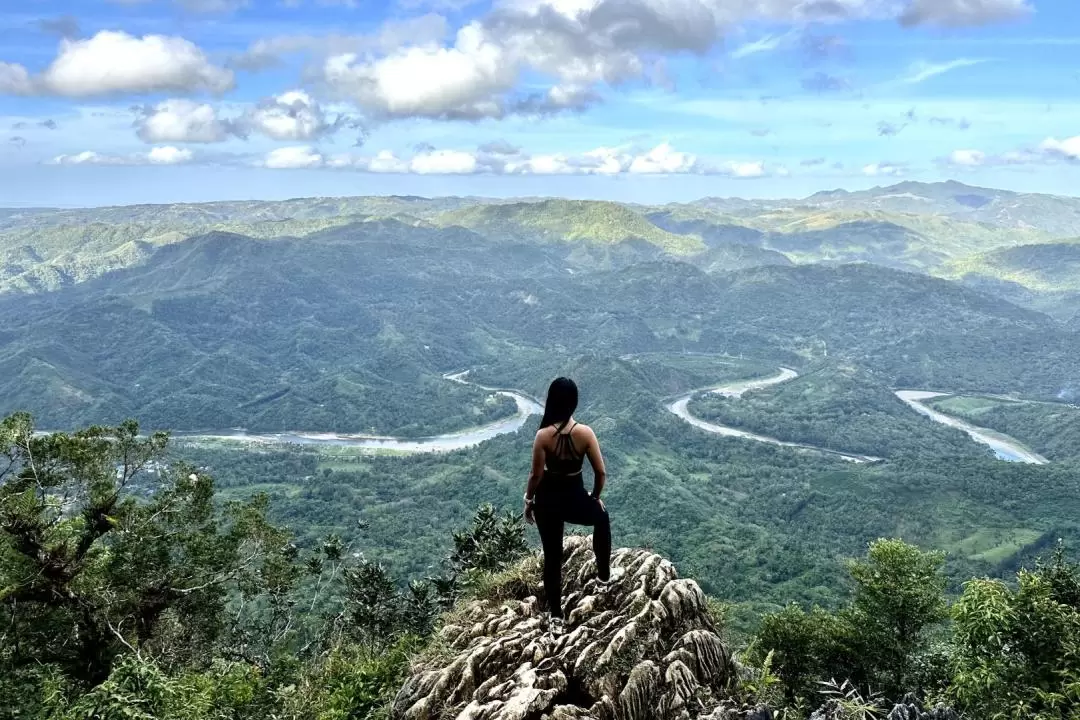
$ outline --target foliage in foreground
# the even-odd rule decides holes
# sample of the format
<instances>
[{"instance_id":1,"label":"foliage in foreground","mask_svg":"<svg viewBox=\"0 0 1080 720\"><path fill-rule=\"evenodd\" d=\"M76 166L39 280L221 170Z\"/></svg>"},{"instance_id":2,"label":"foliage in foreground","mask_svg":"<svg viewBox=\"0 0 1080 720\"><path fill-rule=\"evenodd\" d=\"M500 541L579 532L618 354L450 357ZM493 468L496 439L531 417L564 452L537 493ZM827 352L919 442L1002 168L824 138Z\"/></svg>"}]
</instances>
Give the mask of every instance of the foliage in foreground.
<instances>
[{"instance_id":1,"label":"foliage in foreground","mask_svg":"<svg viewBox=\"0 0 1080 720\"><path fill-rule=\"evenodd\" d=\"M380 564L351 551L332 535L313 553L302 555L284 531L267 522L265 497L245 503L215 503L212 479L195 468L162 462L167 436L140 437L134 422L111 428L94 427L72 434L35 435L29 415L15 415L0 422L0 706L10 717L67 720L127 718L171 720L376 718L400 684L409 659L424 643L440 613L460 592L458 578L506 569L527 551L520 518L497 515L491 506L480 508L472 527L455 534L455 555L447 559L448 575L399 587Z\"/></svg>"},{"instance_id":2,"label":"foliage in foreground","mask_svg":"<svg viewBox=\"0 0 1080 720\"><path fill-rule=\"evenodd\" d=\"M871 544L867 560L850 563L849 570L855 586L851 601L836 612L792 606L765 617L747 655L756 669L751 675L760 696L781 696L789 707L810 707L823 696L835 703L848 702L825 691L841 677L848 683L846 694L897 701L910 692L928 702L946 702L971 717L989 720L1077 720L1080 716L1080 566L1067 562L1062 546L1047 560L1038 562L1033 570L1020 570L1015 585L991 579L972 579L951 607L947 604L941 567L944 557L895 540L880 540Z\"/></svg>"}]
</instances>

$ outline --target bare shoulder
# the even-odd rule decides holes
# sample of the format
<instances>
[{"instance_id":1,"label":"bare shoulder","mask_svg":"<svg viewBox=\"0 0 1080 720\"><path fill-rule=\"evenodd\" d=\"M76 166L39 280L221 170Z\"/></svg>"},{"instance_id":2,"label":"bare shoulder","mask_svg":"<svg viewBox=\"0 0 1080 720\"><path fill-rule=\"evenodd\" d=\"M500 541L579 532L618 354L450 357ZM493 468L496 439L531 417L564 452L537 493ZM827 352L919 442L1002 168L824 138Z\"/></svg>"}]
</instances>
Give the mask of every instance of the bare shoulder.
<instances>
[{"instance_id":1,"label":"bare shoulder","mask_svg":"<svg viewBox=\"0 0 1080 720\"><path fill-rule=\"evenodd\" d=\"M597 438L595 433L591 427L584 424L579 423L570 431L575 438L585 440L589 442L594 442Z\"/></svg>"}]
</instances>

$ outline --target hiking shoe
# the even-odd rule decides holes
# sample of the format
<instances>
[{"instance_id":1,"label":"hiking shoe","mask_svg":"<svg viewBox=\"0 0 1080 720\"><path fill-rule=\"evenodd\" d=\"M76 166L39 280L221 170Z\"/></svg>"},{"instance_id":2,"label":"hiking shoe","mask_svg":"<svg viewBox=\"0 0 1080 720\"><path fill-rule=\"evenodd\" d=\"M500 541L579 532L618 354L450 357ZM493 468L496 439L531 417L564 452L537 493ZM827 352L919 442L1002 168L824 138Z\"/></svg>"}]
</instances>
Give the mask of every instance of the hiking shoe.
<instances>
[{"instance_id":1,"label":"hiking shoe","mask_svg":"<svg viewBox=\"0 0 1080 720\"><path fill-rule=\"evenodd\" d=\"M566 627L565 620L561 617L550 617L548 623L548 631L553 637L558 638L566 633Z\"/></svg>"}]
</instances>

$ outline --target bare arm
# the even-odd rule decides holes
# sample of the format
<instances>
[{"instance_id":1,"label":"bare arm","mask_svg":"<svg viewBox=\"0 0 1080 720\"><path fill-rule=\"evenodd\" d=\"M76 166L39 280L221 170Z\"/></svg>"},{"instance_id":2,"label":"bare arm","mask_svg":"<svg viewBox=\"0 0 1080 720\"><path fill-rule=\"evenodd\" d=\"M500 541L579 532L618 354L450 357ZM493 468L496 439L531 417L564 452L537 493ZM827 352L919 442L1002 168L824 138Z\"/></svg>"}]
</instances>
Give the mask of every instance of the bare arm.
<instances>
[{"instance_id":1,"label":"bare arm","mask_svg":"<svg viewBox=\"0 0 1080 720\"><path fill-rule=\"evenodd\" d=\"M531 499L534 495L543 475L546 458L546 453L541 434L544 431L539 431L535 437L532 452L532 463L525 494L527 499Z\"/></svg>"},{"instance_id":2,"label":"bare arm","mask_svg":"<svg viewBox=\"0 0 1080 720\"><path fill-rule=\"evenodd\" d=\"M592 497L599 499L601 495L606 482L607 477L605 464L602 456L598 440L594 432L589 428L589 435L586 453L594 472L594 485Z\"/></svg>"}]
</instances>

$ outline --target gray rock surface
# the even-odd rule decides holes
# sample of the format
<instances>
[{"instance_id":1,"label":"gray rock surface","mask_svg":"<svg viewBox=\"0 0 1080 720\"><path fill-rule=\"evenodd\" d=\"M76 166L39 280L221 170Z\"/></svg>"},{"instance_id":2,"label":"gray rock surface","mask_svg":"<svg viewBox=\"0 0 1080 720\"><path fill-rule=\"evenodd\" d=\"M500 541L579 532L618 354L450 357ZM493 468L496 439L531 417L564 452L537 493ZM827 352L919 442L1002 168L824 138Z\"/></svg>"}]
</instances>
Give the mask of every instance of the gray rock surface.
<instances>
[{"instance_id":1,"label":"gray rock surface","mask_svg":"<svg viewBox=\"0 0 1080 720\"><path fill-rule=\"evenodd\" d=\"M392 720L666 720L746 718L746 712L721 709L729 683L735 678L735 664L710 619L704 594L694 581L678 578L672 563L646 550L620 549L613 556L613 566L625 568L626 574L606 588L595 581L595 566L589 537L568 537L564 545L564 605L568 628L560 637L551 633L543 613L539 573L533 572L511 600L474 600L454 614L438 634L442 652L419 660L393 702ZM766 720L765 710L749 716Z\"/></svg>"}]
</instances>

